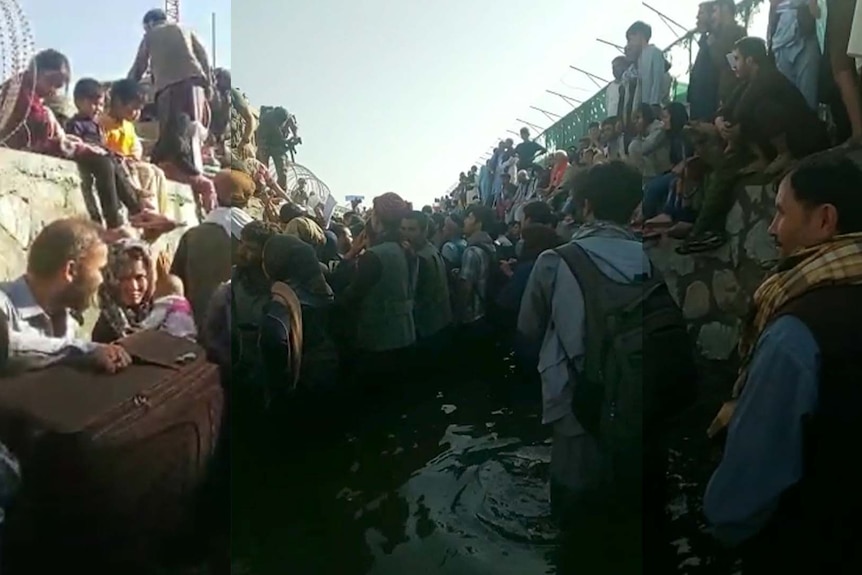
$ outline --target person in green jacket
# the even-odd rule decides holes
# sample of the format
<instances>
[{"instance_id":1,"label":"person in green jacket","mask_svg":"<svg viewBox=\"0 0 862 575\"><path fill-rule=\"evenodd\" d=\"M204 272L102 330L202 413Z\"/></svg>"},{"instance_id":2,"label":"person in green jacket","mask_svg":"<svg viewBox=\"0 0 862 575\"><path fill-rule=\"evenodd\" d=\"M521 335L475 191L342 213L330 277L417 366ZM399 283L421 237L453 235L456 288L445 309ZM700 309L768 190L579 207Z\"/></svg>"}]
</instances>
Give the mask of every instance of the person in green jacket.
<instances>
[{"instance_id":1,"label":"person in green jacket","mask_svg":"<svg viewBox=\"0 0 862 575\"><path fill-rule=\"evenodd\" d=\"M446 345L451 338L450 330L453 320L448 279L448 269L446 263L437 248L427 240L429 217L423 212L413 211L402 220L401 231L403 239L407 241L415 254L415 264L412 281L414 286L414 318L417 336L417 344L432 365L443 355Z\"/></svg>"},{"instance_id":2,"label":"person in green jacket","mask_svg":"<svg viewBox=\"0 0 862 575\"><path fill-rule=\"evenodd\" d=\"M372 215L366 230L357 239L359 245L364 244L364 251L357 256L356 270L351 281L337 301L345 310L354 314L356 327L354 341L358 361L352 375L362 384L383 384L399 379L410 362L416 338L413 291L410 271L412 264L401 242L400 229L402 219L410 210L410 205L396 194L388 193L374 199ZM351 257L360 250L352 250Z\"/></svg>"},{"instance_id":3,"label":"person in green jacket","mask_svg":"<svg viewBox=\"0 0 862 575\"><path fill-rule=\"evenodd\" d=\"M257 148L258 158L264 165L268 166L271 158L276 171L278 185L283 189L287 189L287 178L285 160L288 152L287 141L287 133L291 128L291 116L284 107L276 107L262 110L257 133Z\"/></svg>"}]
</instances>

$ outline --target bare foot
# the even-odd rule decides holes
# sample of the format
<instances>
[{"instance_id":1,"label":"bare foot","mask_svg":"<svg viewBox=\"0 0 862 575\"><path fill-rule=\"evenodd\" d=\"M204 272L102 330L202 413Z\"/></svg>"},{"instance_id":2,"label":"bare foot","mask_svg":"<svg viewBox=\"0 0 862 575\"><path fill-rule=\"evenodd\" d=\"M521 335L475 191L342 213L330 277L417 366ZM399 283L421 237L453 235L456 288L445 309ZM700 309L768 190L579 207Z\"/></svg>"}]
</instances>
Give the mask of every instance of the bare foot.
<instances>
[{"instance_id":1,"label":"bare foot","mask_svg":"<svg viewBox=\"0 0 862 575\"><path fill-rule=\"evenodd\" d=\"M757 159L753 162L738 172L742 175L748 175L753 174L760 173L764 172L768 165L764 160Z\"/></svg>"},{"instance_id":2,"label":"bare foot","mask_svg":"<svg viewBox=\"0 0 862 575\"><path fill-rule=\"evenodd\" d=\"M780 154L764 169L764 173L771 175L779 174L792 164L793 158L788 154Z\"/></svg>"},{"instance_id":3,"label":"bare foot","mask_svg":"<svg viewBox=\"0 0 862 575\"><path fill-rule=\"evenodd\" d=\"M673 223L673 219L667 214L662 213L644 222L644 226L646 227L667 225Z\"/></svg>"},{"instance_id":4,"label":"bare foot","mask_svg":"<svg viewBox=\"0 0 862 575\"><path fill-rule=\"evenodd\" d=\"M690 233L693 227L693 224L688 222L678 222L668 229L666 233L670 237L676 239L683 239L687 237Z\"/></svg>"}]
</instances>

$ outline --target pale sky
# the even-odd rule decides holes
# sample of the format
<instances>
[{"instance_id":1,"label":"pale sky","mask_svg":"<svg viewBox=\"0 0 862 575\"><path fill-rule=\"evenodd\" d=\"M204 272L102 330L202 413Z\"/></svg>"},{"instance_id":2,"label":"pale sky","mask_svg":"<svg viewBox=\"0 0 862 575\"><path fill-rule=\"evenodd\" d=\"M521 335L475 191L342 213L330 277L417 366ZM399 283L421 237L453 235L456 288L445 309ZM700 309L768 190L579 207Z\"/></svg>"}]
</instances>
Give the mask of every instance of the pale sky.
<instances>
[{"instance_id":1,"label":"pale sky","mask_svg":"<svg viewBox=\"0 0 862 575\"><path fill-rule=\"evenodd\" d=\"M54 48L66 54L71 60L73 78L92 77L102 80L120 79L128 73L143 35L142 18L147 11L153 8L164 8L164 2L159 0L88 0L84 3L58 0L18 0L29 22L34 35L37 49ZM206 46L211 47L211 13L216 12L217 49L216 54L219 65L230 67L230 33L231 0L182 0L180 10L181 22L195 30Z\"/></svg>"},{"instance_id":2,"label":"pale sky","mask_svg":"<svg viewBox=\"0 0 862 575\"><path fill-rule=\"evenodd\" d=\"M682 32L665 26L659 18L636 0L603 0L588 3L571 0L430 0L290 0L183 0L180 21L196 31L207 46L211 46L211 13L217 13L217 63L232 70L235 85L247 93L254 105L283 105L298 117L304 142L296 159L319 176L340 200L347 195L371 196L394 190L420 206L443 194L490 146L521 126L516 117L546 128L552 122L530 105L564 116L572 108L558 97L545 93L547 89L584 100L598 89L587 77L568 68L571 64L609 80L614 48L595 42L597 37L623 45L625 28L638 18L653 25L653 43L666 47ZM36 39L36 48L56 48L70 56L74 77L118 78L127 73L142 35L141 18L148 9L164 6L159 0L89 0L85 11L79 5L51 0L20 0ZM698 0L654 0L648 2L687 28L693 26ZM688 67L688 53L674 57L673 74Z\"/></svg>"},{"instance_id":3,"label":"pale sky","mask_svg":"<svg viewBox=\"0 0 862 575\"><path fill-rule=\"evenodd\" d=\"M638 18L652 23L654 43L664 48L678 36L638 1L510 0L366 0L362 2L339 0L276 2L272 0L235 0L232 16L233 79L236 86L248 94L254 105L283 105L298 117L303 141L296 159L325 181L338 199L354 194L369 197L393 190L420 206L441 195L493 143L519 127L516 117L545 127L552 122L529 105L562 115L572 108L562 100L544 92L548 89L584 100L598 89L589 79L567 68L571 64L608 79L615 49L596 42L597 37L623 44L626 27ZM695 22L697 0L652 0L653 7L669 10L671 17L688 28Z\"/></svg>"}]
</instances>

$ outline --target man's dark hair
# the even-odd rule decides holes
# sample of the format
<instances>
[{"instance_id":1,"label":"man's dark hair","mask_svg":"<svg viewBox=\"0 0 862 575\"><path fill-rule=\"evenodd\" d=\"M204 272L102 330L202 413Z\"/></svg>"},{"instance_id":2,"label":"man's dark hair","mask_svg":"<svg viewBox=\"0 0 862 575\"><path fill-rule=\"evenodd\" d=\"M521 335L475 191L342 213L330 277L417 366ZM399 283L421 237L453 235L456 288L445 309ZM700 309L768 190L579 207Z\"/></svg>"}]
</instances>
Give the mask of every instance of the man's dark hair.
<instances>
[{"instance_id":1,"label":"man's dark hair","mask_svg":"<svg viewBox=\"0 0 862 575\"><path fill-rule=\"evenodd\" d=\"M53 49L46 49L36 54L31 62L36 71L65 71L68 75L71 70L70 64L68 58L62 53Z\"/></svg>"},{"instance_id":2,"label":"man's dark hair","mask_svg":"<svg viewBox=\"0 0 862 575\"><path fill-rule=\"evenodd\" d=\"M464 216L461 214L453 212L446 216L453 221L459 229L463 229L464 220Z\"/></svg>"},{"instance_id":3,"label":"man's dark hair","mask_svg":"<svg viewBox=\"0 0 862 575\"><path fill-rule=\"evenodd\" d=\"M279 211L279 218L282 223L287 223L294 219L305 215L306 213L299 205L290 202L283 204Z\"/></svg>"},{"instance_id":4,"label":"man's dark hair","mask_svg":"<svg viewBox=\"0 0 862 575\"><path fill-rule=\"evenodd\" d=\"M416 221L418 225L420 230L423 234L427 234L429 223L429 219L428 215L421 211L412 211L406 215L404 219Z\"/></svg>"},{"instance_id":5,"label":"man's dark hair","mask_svg":"<svg viewBox=\"0 0 862 575\"><path fill-rule=\"evenodd\" d=\"M348 229L344 224L338 223L331 223L328 230L335 234L336 238L340 238L344 236Z\"/></svg>"},{"instance_id":6,"label":"man's dark hair","mask_svg":"<svg viewBox=\"0 0 862 575\"><path fill-rule=\"evenodd\" d=\"M628 40L631 36L638 35L642 35L647 42L651 41L652 30L651 26L646 23L642 21L636 21L627 29L626 33L626 37Z\"/></svg>"},{"instance_id":7,"label":"man's dark hair","mask_svg":"<svg viewBox=\"0 0 862 575\"><path fill-rule=\"evenodd\" d=\"M601 123L593 121L595 122L590 122L587 129L600 128L600 124Z\"/></svg>"},{"instance_id":8,"label":"man's dark hair","mask_svg":"<svg viewBox=\"0 0 862 575\"><path fill-rule=\"evenodd\" d=\"M593 165L584 173L583 180L579 181L575 193L575 201L580 208L588 201L595 219L624 225L628 224L636 208L643 199L642 187L643 183L641 173L634 167L622 161L617 160L604 164Z\"/></svg>"},{"instance_id":9,"label":"man's dark hair","mask_svg":"<svg viewBox=\"0 0 862 575\"><path fill-rule=\"evenodd\" d=\"M477 222L481 224L482 230L488 233L493 232L497 220L494 211L489 207L481 205L470 205L465 212L465 217L472 215Z\"/></svg>"},{"instance_id":10,"label":"man's dark hair","mask_svg":"<svg viewBox=\"0 0 862 575\"><path fill-rule=\"evenodd\" d=\"M441 213L437 212L433 213L429 216L431 222L434 225L435 231L441 229L445 223L446 216Z\"/></svg>"},{"instance_id":11,"label":"man's dark hair","mask_svg":"<svg viewBox=\"0 0 862 575\"><path fill-rule=\"evenodd\" d=\"M102 83L97 80L90 78L83 78L76 83L73 92L73 97L75 101L82 101L87 100L92 101L96 100L104 95L105 91Z\"/></svg>"},{"instance_id":12,"label":"man's dark hair","mask_svg":"<svg viewBox=\"0 0 862 575\"><path fill-rule=\"evenodd\" d=\"M735 43L734 47L743 59L751 58L757 65L764 65L770 61L768 54L767 45L763 39L755 37L745 37L740 39Z\"/></svg>"},{"instance_id":13,"label":"man's dark hair","mask_svg":"<svg viewBox=\"0 0 862 575\"><path fill-rule=\"evenodd\" d=\"M90 253L93 248L103 242L101 235L102 229L91 220L86 218L67 218L53 221L42 229L35 239L30 247L28 255L27 268L28 273L40 278L50 278L60 271L71 261L79 262Z\"/></svg>"},{"instance_id":14,"label":"man's dark hair","mask_svg":"<svg viewBox=\"0 0 862 575\"><path fill-rule=\"evenodd\" d=\"M838 214L838 233L842 234L862 232L862 169L845 154L829 151L806 158L787 176L795 199L810 209L827 204L834 206Z\"/></svg>"},{"instance_id":15,"label":"man's dark hair","mask_svg":"<svg viewBox=\"0 0 862 575\"><path fill-rule=\"evenodd\" d=\"M519 130L519 134L523 134L526 133L529 137L530 132L529 128L525 126Z\"/></svg>"},{"instance_id":16,"label":"man's dark hair","mask_svg":"<svg viewBox=\"0 0 862 575\"><path fill-rule=\"evenodd\" d=\"M243 241L263 247L270 238L280 233L279 229L275 225L268 222L264 222L259 220L253 220L243 227L240 235Z\"/></svg>"},{"instance_id":17,"label":"man's dark hair","mask_svg":"<svg viewBox=\"0 0 862 575\"><path fill-rule=\"evenodd\" d=\"M167 22L168 18L166 12L161 9L152 9L145 13L142 22L144 25L157 24Z\"/></svg>"},{"instance_id":18,"label":"man's dark hair","mask_svg":"<svg viewBox=\"0 0 862 575\"><path fill-rule=\"evenodd\" d=\"M715 7L720 10L724 10L732 15L736 15L736 4L734 0L716 0L714 3Z\"/></svg>"},{"instance_id":19,"label":"man's dark hair","mask_svg":"<svg viewBox=\"0 0 862 575\"><path fill-rule=\"evenodd\" d=\"M426 205L422 207L421 211L426 214L429 215L433 213L433 209L431 205Z\"/></svg>"},{"instance_id":20,"label":"man's dark hair","mask_svg":"<svg viewBox=\"0 0 862 575\"><path fill-rule=\"evenodd\" d=\"M532 223L542 225L553 225L555 219L551 207L543 201L537 200L525 204L523 208L523 219L525 220L529 219Z\"/></svg>"},{"instance_id":21,"label":"man's dark hair","mask_svg":"<svg viewBox=\"0 0 862 575\"><path fill-rule=\"evenodd\" d=\"M214 72L215 79L223 80L232 85L232 80L231 73L228 69L222 68L216 68Z\"/></svg>"},{"instance_id":22,"label":"man's dark hair","mask_svg":"<svg viewBox=\"0 0 862 575\"><path fill-rule=\"evenodd\" d=\"M638 110L641 115L644 125L644 126L648 126L654 122L657 118L656 109L650 104L643 103L639 106Z\"/></svg>"},{"instance_id":23,"label":"man's dark hair","mask_svg":"<svg viewBox=\"0 0 862 575\"><path fill-rule=\"evenodd\" d=\"M136 81L129 79L123 79L113 83L110 92L110 100L112 105L117 104L121 105L136 104L143 104L145 100L145 94L141 85Z\"/></svg>"},{"instance_id":24,"label":"man's dark hair","mask_svg":"<svg viewBox=\"0 0 862 575\"><path fill-rule=\"evenodd\" d=\"M623 64L628 65L629 61L626 57L621 55L614 58L613 58L612 62L612 66L616 66L618 64Z\"/></svg>"},{"instance_id":25,"label":"man's dark hair","mask_svg":"<svg viewBox=\"0 0 862 575\"><path fill-rule=\"evenodd\" d=\"M618 120L617 116L611 116L602 121L602 127L610 125L611 126L615 126L615 125Z\"/></svg>"}]
</instances>

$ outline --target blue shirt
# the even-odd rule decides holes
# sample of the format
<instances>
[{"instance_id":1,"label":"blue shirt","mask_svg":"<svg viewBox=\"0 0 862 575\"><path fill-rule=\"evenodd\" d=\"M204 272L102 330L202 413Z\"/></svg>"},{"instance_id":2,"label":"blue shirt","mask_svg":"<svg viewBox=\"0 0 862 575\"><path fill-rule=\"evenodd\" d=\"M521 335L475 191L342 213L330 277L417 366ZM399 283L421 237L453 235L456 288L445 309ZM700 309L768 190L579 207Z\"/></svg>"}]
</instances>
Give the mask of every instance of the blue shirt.
<instances>
[{"instance_id":1,"label":"blue shirt","mask_svg":"<svg viewBox=\"0 0 862 575\"><path fill-rule=\"evenodd\" d=\"M36 301L24 275L12 282L0 283L0 312L6 316L9 326L9 366L13 369L39 369L66 360L80 357L92 352L99 345L77 338L77 330L81 327L69 311L66 312L64 333L55 333L51 318L47 313Z\"/></svg>"},{"instance_id":2,"label":"blue shirt","mask_svg":"<svg viewBox=\"0 0 862 575\"><path fill-rule=\"evenodd\" d=\"M756 535L765 527L775 510L783 493L800 481L803 469L803 420L817 408L820 361L820 350L811 332L801 320L792 316L782 316L767 327L758 341L749 369L748 378L740 396L728 429L724 456L707 486L703 508L717 538L730 545L737 545Z\"/></svg>"}]
</instances>

